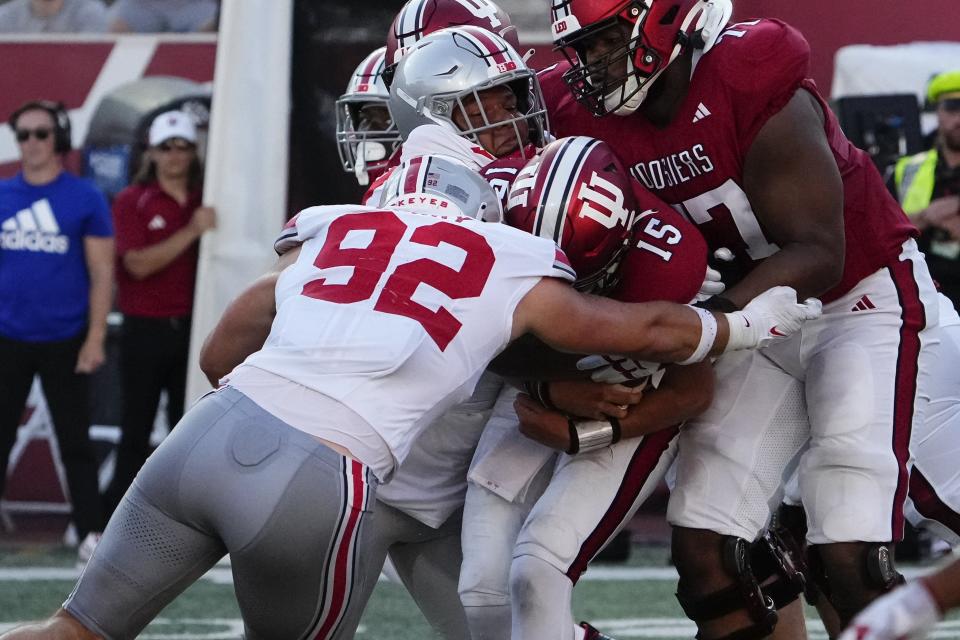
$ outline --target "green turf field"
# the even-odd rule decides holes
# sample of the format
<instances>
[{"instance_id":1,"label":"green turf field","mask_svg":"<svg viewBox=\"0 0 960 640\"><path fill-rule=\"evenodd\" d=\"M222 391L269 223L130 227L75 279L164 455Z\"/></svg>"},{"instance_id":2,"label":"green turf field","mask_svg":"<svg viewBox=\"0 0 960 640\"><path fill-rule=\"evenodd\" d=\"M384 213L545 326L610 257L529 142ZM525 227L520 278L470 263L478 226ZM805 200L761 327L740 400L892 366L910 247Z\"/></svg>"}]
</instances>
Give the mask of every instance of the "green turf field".
<instances>
[{"instance_id":1,"label":"green turf field","mask_svg":"<svg viewBox=\"0 0 960 640\"><path fill-rule=\"evenodd\" d=\"M575 590L575 616L589 620L615 638L637 638L660 639L693 638L695 631L693 625L685 619L674 598L675 575L667 565L665 548L635 546L629 563L593 566ZM69 591L78 572L74 566L75 551L63 549L4 549L0 546L0 632L18 623L40 618L54 611ZM201 639L214 640L240 637L242 628L237 607L233 598L228 567L218 567L171 604L141 637L157 640ZM430 638L434 637L402 586L382 581L376 589L363 619L357 639L400 640ZM960 616L940 624L932 638L960 640ZM808 617L811 639L827 638L810 610Z\"/></svg>"}]
</instances>

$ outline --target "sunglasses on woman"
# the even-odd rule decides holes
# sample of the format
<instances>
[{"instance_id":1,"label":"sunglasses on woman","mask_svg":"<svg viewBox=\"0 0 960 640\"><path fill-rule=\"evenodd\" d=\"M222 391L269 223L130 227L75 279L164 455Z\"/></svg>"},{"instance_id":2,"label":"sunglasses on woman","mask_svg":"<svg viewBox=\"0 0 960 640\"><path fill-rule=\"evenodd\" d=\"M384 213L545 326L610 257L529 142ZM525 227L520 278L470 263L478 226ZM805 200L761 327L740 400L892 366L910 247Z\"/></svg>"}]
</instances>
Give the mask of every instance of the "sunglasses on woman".
<instances>
[{"instance_id":1,"label":"sunglasses on woman","mask_svg":"<svg viewBox=\"0 0 960 640\"><path fill-rule=\"evenodd\" d=\"M52 133L52 129L48 128L39 128L35 129L20 129L16 130L16 138L18 142L25 142L32 136L41 141L46 140Z\"/></svg>"},{"instance_id":2,"label":"sunglasses on woman","mask_svg":"<svg viewBox=\"0 0 960 640\"><path fill-rule=\"evenodd\" d=\"M192 150L196 146L189 142L182 140L171 140L161 143L155 147L162 152L167 152L172 150L185 151Z\"/></svg>"}]
</instances>

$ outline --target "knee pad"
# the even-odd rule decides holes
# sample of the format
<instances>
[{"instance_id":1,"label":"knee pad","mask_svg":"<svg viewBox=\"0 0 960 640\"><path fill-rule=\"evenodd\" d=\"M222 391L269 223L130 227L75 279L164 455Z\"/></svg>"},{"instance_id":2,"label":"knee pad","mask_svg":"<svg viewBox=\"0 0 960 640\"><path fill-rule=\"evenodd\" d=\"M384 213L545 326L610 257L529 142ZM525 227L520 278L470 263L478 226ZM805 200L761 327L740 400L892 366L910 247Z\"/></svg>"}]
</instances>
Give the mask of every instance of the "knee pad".
<instances>
[{"instance_id":1,"label":"knee pad","mask_svg":"<svg viewBox=\"0 0 960 640\"><path fill-rule=\"evenodd\" d=\"M846 624L867 604L879 594L886 593L904 582L904 577L895 569L892 543L858 543L849 561L831 566L825 558L820 544L810 547L808 554L812 577L817 581L818 585L837 612L842 622Z\"/></svg>"},{"instance_id":2,"label":"knee pad","mask_svg":"<svg viewBox=\"0 0 960 640\"><path fill-rule=\"evenodd\" d=\"M507 571L497 571L486 574L480 571L465 573L461 571L458 587L460 602L466 607L496 607L510 604L509 580Z\"/></svg>"},{"instance_id":3,"label":"knee pad","mask_svg":"<svg viewBox=\"0 0 960 640\"><path fill-rule=\"evenodd\" d=\"M561 611L569 612L573 583L566 575L547 562L535 556L521 555L513 559L510 574L510 591L512 603L515 611L522 611L532 606L544 608L546 603L559 607Z\"/></svg>"},{"instance_id":4,"label":"knee pad","mask_svg":"<svg viewBox=\"0 0 960 640\"><path fill-rule=\"evenodd\" d=\"M692 594L682 581L678 586L677 598L686 615L696 623L716 619L738 610L745 610L753 622L752 626L736 631L719 640L751 640L763 638L771 633L777 623L777 615L773 600L763 593L751 566L750 543L743 539L731 536L723 536L721 553L724 570L734 581L733 585L710 594L701 596Z\"/></svg>"},{"instance_id":5,"label":"knee pad","mask_svg":"<svg viewBox=\"0 0 960 640\"><path fill-rule=\"evenodd\" d=\"M493 592L487 592L478 590L464 591L460 590L459 595L461 603L464 607L487 607L510 606L510 598L508 594Z\"/></svg>"}]
</instances>

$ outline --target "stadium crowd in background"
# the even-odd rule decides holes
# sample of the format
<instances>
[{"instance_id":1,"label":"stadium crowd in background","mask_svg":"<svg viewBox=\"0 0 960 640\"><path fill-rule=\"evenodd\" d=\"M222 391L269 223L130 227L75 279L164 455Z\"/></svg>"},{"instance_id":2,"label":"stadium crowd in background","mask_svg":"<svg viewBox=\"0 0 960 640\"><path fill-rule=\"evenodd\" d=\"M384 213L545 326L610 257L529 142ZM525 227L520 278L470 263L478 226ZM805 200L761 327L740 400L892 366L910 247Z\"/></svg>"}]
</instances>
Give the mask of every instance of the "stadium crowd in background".
<instances>
[{"instance_id":1,"label":"stadium crowd in background","mask_svg":"<svg viewBox=\"0 0 960 640\"><path fill-rule=\"evenodd\" d=\"M116 254L117 307L123 314L120 367L123 388L121 430L113 478L104 496L107 515L111 514L151 451L150 439L162 392L167 393L166 418L171 428L183 415L191 321L199 238L215 225L215 210L201 205L202 170L197 151L197 130L190 115L179 110L156 115L147 134L149 147L133 184L119 193L113 203L113 219L116 231Z\"/></svg>"},{"instance_id":2,"label":"stadium crowd in background","mask_svg":"<svg viewBox=\"0 0 960 640\"><path fill-rule=\"evenodd\" d=\"M108 22L106 7L101 0L11 0L4 4L0 4L0 33L95 33L107 31Z\"/></svg>"},{"instance_id":3,"label":"stadium crowd in background","mask_svg":"<svg viewBox=\"0 0 960 640\"><path fill-rule=\"evenodd\" d=\"M98 465L89 436L90 418L88 378L105 360L106 319L113 295L113 232L108 204L97 188L65 171L61 157L71 149L69 117L61 104L36 100L19 107L9 118L21 153L21 171L13 178L0 182L0 380L0 496L4 487L8 462L34 375L39 375L48 404L71 496L73 519L81 539L80 560L86 560L104 525L98 483Z\"/></svg>"},{"instance_id":4,"label":"stadium crowd in background","mask_svg":"<svg viewBox=\"0 0 960 640\"><path fill-rule=\"evenodd\" d=\"M110 33L213 32L217 30L219 5L219 0L103 0L10 0L0 3L0 33Z\"/></svg>"},{"instance_id":5,"label":"stadium crowd in background","mask_svg":"<svg viewBox=\"0 0 960 640\"><path fill-rule=\"evenodd\" d=\"M110 16L109 30L114 33L203 32L216 31L219 6L218 0L116 0L110 9Z\"/></svg>"}]
</instances>

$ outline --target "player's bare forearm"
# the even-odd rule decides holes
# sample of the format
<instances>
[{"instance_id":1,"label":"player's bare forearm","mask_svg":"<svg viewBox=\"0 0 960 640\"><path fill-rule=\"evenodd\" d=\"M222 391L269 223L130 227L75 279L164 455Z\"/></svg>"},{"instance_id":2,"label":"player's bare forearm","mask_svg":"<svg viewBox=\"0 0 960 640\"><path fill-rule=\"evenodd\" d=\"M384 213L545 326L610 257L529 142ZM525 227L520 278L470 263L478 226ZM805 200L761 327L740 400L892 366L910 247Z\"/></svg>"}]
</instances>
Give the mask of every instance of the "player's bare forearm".
<instances>
[{"instance_id":1,"label":"player's bare forearm","mask_svg":"<svg viewBox=\"0 0 960 640\"><path fill-rule=\"evenodd\" d=\"M584 418L601 419L605 416L612 416L619 419L627 418L629 406L634 405L644 396L644 387L629 387L622 384L610 384L585 380L558 381L540 383L547 386L546 394L554 407L568 414Z\"/></svg>"},{"instance_id":2,"label":"player's bare forearm","mask_svg":"<svg viewBox=\"0 0 960 640\"><path fill-rule=\"evenodd\" d=\"M712 367L709 363L704 362L686 366L672 366L668 368L657 389L645 392L641 400L629 408L627 417L620 420L622 438L637 437L665 429L695 417L707 409L713 400L714 378Z\"/></svg>"},{"instance_id":3,"label":"player's bare forearm","mask_svg":"<svg viewBox=\"0 0 960 640\"><path fill-rule=\"evenodd\" d=\"M836 256L836 249L810 244L795 243L786 246L755 268L734 286L727 288L723 295L741 309L751 300L764 291L775 286L789 286L797 290L798 299L817 297L837 284L842 273L843 256Z\"/></svg>"},{"instance_id":4,"label":"player's bare forearm","mask_svg":"<svg viewBox=\"0 0 960 640\"><path fill-rule=\"evenodd\" d=\"M658 388L645 391L636 403L629 407L625 415L621 412L614 412L620 417L621 439L638 437L669 428L702 413L709 406L713 396L713 373L710 363L698 363L694 365L669 368ZM545 407L524 394L520 394L514 404L520 423L520 430L525 436L550 447L565 451L570 448L571 440L567 413ZM604 415L592 415L592 419L603 419L615 414L611 412Z\"/></svg>"},{"instance_id":5,"label":"player's bare forearm","mask_svg":"<svg viewBox=\"0 0 960 640\"><path fill-rule=\"evenodd\" d=\"M514 336L530 331L555 348L580 353L602 353L627 355L635 359L658 362L676 362L685 360L693 354L699 345L702 326L700 316L688 306L665 302L627 304L600 297L579 294L564 283L545 277L523 300L515 313ZM729 327L722 314L715 314L717 321L717 335L710 353L715 354L722 352L728 341Z\"/></svg>"},{"instance_id":6,"label":"player's bare forearm","mask_svg":"<svg viewBox=\"0 0 960 640\"><path fill-rule=\"evenodd\" d=\"M253 353L262 347L269 334L276 311L274 290L276 285L277 273L262 276L243 292L228 306L220 320L203 344L200 355L200 367L212 385L216 388L219 380Z\"/></svg>"},{"instance_id":7,"label":"player's bare forearm","mask_svg":"<svg viewBox=\"0 0 960 640\"><path fill-rule=\"evenodd\" d=\"M767 238L781 248L778 252L767 258L736 286L727 289L724 295L741 307L758 294L772 286L785 285L797 289L799 299L819 296L837 284L842 276L844 263L843 183L824 131L824 114L813 96L804 89L799 89L786 106L765 123L751 145L744 162L743 187Z\"/></svg>"}]
</instances>

